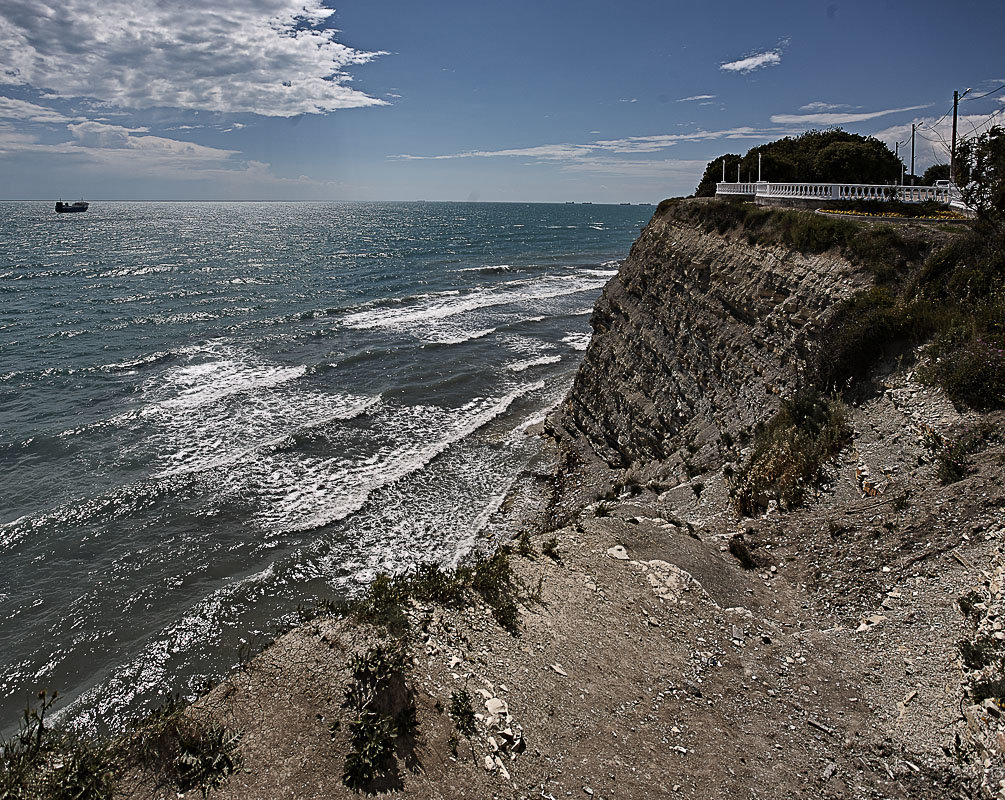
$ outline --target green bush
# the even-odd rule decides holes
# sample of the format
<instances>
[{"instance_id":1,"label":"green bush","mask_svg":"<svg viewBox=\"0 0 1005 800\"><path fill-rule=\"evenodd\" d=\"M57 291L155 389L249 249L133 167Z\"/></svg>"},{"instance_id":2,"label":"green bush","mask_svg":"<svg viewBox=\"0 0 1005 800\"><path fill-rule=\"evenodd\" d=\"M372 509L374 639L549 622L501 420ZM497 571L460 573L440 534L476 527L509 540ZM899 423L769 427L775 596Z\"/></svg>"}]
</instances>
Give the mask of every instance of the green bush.
<instances>
[{"instance_id":1,"label":"green bush","mask_svg":"<svg viewBox=\"0 0 1005 800\"><path fill-rule=\"evenodd\" d=\"M95 743L49 725L45 717L57 699L57 695L41 692L38 707L26 707L17 732L11 738L0 740L0 799L5 800L44 800L60 798L78 798L89 800L106 800L113 796L121 771L121 765L116 763L107 744Z\"/></svg>"},{"instance_id":2,"label":"green bush","mask_svg":"<svg viewBox=\"0 0 1005 800\"><path fill-rule=\"evenodd\" d=\"M351 608L361 620L392 629L399 629L408 625L402 609L411 600L434 602L453 607L463 607L476 593L489 605L496 620L508 631L515 634L519 631L519 615L517 603L520 590L510 564L508 549L501 548L493 555L449 570L432 563L419 565L413 571L395 576L379 573L364 595Z\"/></svg>"},{"instance_id":3,"label":"green bush","mask_svg":"<svg viewBox=\"0 0 1005 800\"><path fill-rule=\"evenodd\" d=\"M400 644L380 643L350 659L351 681L346 691L345 704L354 714L348 726L351 749L346 758L343 776L344 784L355 791L371 791L377 789L376 783L383 780L389 787L399 783L397 762L395 755L399 745L406 750L413 745L417 727L416 712L413 693L404 680L410 661L408 654Z\"/></svg>"},{"instance_id":4,"label":"green bush","mask_svg":"<svg viewBox=\"0 0 1005 800\"><path fill-rule=\"evenodd\" d=\"M475 732L475 714L471 696L465 688L460 690L452 692L449 713L454 722L456 729L465 736L469 736Z\"/></svg>"},{"instance_id":5,"label":"green bush","mask_svg":"<svg viewBox=\"0 0 1005 800\"><path fill-rule=\"evenodd\" d=\"M984 449L990 440L997 438L994 428L980 426L965 433L955 439L947 439L937 434L928 435L927 445L934 453L938 476L941 482L946 485L962 480L972 471L970 456Z\"/></svg>"},{"instance_id":6,"label":"green bush","mask_svg":"<svg viewBox=\"0 0 1005 800\"><path fill-rule=\"evenodd\" d=\"M989 341L979 336L975 336L953 348L940 347L942 355L937 358L930 371L949 397L959 406L967 406L979 410L990 410L1005 407L1005 341Z\"/></svg>"},{"instance_id":7,"label":"green bush","mask_svg":"<svg viewBox=\"0 0 1005 800\"><path fill-rule=\"evenodd\" d=\"M751 458L735 476L732 492L734 504L740 513L750 516L773 499L783 508L791 508L803 502L808 489L823 479L823 465L840 451L849 438L843 406L839 400L823 396L813 391L803 391L782 403L782 407L772 420L758 429Z\"/></svg>"},{"instance_id":8,"label":"green bush","mask_svg":"<svg viewBox=\"0 0 1005 800\"><path fill-rule=\"evenodd\" d=\"M171 787L179 793L198 788L204 797L213 789L219 787L241 764L239 749L241 733L195 717L187 711L187 704L176 696L171 696L156 710L134 727L133 731L123 739L121 750L124 764L139 768L152 777L159 786Z\"/></svg>"}]
</instances>

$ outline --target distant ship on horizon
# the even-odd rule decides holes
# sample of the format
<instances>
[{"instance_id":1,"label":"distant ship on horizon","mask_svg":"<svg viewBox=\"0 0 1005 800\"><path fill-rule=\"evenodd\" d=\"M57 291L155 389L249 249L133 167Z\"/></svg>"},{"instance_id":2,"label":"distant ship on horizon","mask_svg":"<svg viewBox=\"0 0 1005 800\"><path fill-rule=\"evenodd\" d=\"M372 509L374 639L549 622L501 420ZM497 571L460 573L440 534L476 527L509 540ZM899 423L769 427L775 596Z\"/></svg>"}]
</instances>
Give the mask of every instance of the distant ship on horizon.
<instances>
[{"instance_id":1,"label":"distant ship on horizon","mask_svg":"<svg viewBox=\"0 0 1005 800\"><path fill-rule=\"evenodd\" d=\"M89 207L89 203L82 200L71 203L66 203L60 200L55 203L55 213L77 213L86 212Z\"/></svg>"}]
</instances>

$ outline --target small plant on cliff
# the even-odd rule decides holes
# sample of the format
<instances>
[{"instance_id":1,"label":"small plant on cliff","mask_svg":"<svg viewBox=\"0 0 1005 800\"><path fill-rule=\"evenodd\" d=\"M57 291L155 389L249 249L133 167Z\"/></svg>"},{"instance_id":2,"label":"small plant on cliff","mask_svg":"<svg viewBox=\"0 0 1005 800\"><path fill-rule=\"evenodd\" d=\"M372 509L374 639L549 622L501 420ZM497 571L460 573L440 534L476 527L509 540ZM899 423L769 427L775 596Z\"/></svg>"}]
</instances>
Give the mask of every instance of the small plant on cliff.
<instances>
[{"instance_id":1,"label":"small plant on cliff","mask_svg":"<svg viewBox=\"0 0 1005 800\"><path fill-rule=\"evenodd\" d=\"M475 729L475 714L470 693L465 689L452 692L449 713L458 732L466 736L473 734Z\"/></svg>"},{"instance_id":2,"label":"small plant on cliff","mask_svg":"<svg viewBox=\"0 0 1005 800\"><path fill-rule=\"evenodd\" d=\"M45 718L58 696L41 692L38 706L25 708L18 731L9 739L0 740L0 797L4 800L34 800L38 798L90 798L101 800L112 797L119 772L107 747L85 741L67 732L51 727Z\"/></svg>"},{"instance_id":3,"label":"small plant on cliff","mask_svg":"<svg viewBox=\"0 0 1005 800\"><path fill-rule=\"evenodd\" d=\"M205 798L212 789L219 787L240 766L241 758L238 748L241 738L241 733L196 717L179 697L170 695L164 704L135 726L125 738L121 749L126 764L139 768L153 777L158 786L170 787L178 792L186 792L197 788Z\"/></svg>"},{"instance_id":4,"label":"small plant on cliff","mask_svg":"<svg viewBox=\"0 0 1005 800\"><path fill-rule=\"evenodd\" d=\"M930 434L926 442L929 449L933 451L939 479L945 486L963 479L972 471L970 456L984 449L995 434L991 427L978 426L955 439L948 439L936 433Z\"/></svg>"},{"instance_id":5,"label":"small plant on cliff","mask_svg":"<svg viewBox=\"0 0 1005 800\"><path fill-rule=\"evenodd\" d=\"M414 695L404 680L409 658L403 647L396 644L381 643L352 658L349 665L352 678L345 697L345 704L354 714L348 725L351 749L346 759L342 782L355 791L376 791L401 785L396 756L399 750L407 753L414 749L414 741L417 725Z\"/></svg>"},{"instance_id":6,"label":"small plant on cliff","mask_svg":"<svg viewBox=\"0 0 1005 800\"><path fill-rule=\"evenodd\" d=\"M553 536L542 544L542 553L552 559L556 561L560 560L557 538Z\"/></svg>"},{"instance_id":7,"label":"small plant on cliff","mask_svg":"<svg viewBox=\"0 0 1005 800\"><path fill-rule=\"evenodd\" d=\"M517 539L516 551L518 555L529 558L534 556L535 553L530 533L526 530L522 530Z\"/></svg>"},{"instance_id":8,"label":"small plant on cliff","mask_svg":"<svg viewBox=\"0 0 1005 800\"><path fill-rule=\"evenodd\" d=\"M849 437L842 403L837 399L824 396L812 391L803 391L782 403L782 407L773 419L757 431L752 456L735 477L732 494L737 509L741 514L752 515L760 508L766 507L769 500L774 500L783 508L790 508L804 501L807 490L822 478L823 465L843 447Z\"/></svg>"},{"instance_id":9,"label":"small plant on cliff","mask_svg":"<svg viewBox=\"0 0 1005 800\"><path fill-rule=\"evenodd\" d=\"M420 565L411 572L393 576L382 573L377 575L367 591L354 607L357 619L394 630L404 629L408 623L403 611L405 604L411 600L435 602L454 607L463 607L476 593L489 605L496 620L509 632L515 634L519 632L519 614L517 601L521 593L521 587L513 573L508 548L500 548L494 555L459 566L452 570L430 563Z\"/></svg>"}]
</instances>

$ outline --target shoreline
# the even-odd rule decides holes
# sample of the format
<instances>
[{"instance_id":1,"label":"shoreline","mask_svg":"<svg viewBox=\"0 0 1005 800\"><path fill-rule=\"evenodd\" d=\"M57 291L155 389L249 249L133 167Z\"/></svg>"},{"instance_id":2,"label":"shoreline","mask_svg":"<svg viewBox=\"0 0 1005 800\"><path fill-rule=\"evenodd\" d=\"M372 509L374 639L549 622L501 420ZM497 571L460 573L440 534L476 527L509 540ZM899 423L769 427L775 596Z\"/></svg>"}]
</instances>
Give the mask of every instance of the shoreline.
<instances>
[{"instance_id":1,"label":"shoreline","mask_svg":"<svg viewBox=\"0 0 1005 800\"><path fill-rule=\"evenodd\" d=\"M528 471L499 506L513 539L452 571L429 567L402 577L379 576L357 603L323 605L190 706L172 713L169 724L239 739L233 750L205 744L205 759L237 759L230 770L206 773L221 800L354 796L383 791L393 798L545 797L586 796L616 800L689 797L883 797L919 800L992 795L1002 771L995 665L983 655L1001 638L1000 615L1005 614L1004 411L978 412L956 406L940 386L920 380L930 355L924 343L877 356L868 374L841 397L813 397L802 383L840 308L873 285L875 276L843 251L807 252L739 230L716 231L699 216L737 213L731 206L677 202L657 213L593 308L593 337L568 394L537 429L548 470ZM789 423L795 435L835 437L798 494L751 483L764 452L784 466L799 453L767 437ZM124 796L174 797L157 766L136 762L122 774ZM800 403L831 415L813 435L785 420ZM946 477L953 442L969 442L962 466ZM815 215L775 212L784 223L812 225Z\"/></svg>"}]
</instances>

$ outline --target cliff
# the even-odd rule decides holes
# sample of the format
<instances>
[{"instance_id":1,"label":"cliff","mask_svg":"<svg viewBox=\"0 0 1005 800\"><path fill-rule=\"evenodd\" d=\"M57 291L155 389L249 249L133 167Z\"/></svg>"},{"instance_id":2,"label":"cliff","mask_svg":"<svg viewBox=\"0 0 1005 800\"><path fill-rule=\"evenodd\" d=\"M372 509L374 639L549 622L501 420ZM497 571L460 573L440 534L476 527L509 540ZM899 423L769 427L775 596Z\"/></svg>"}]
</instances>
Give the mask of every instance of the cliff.
<instances>
[{"instance_id":1,"label":"cliff","mask_svg":"<svg viewBox=\"0 0 1005 800\"><path fill-rule=\"evenodd\" d=\"M677 201L662 204L597 302L592 319L594 334L570 393L544 425L555 474L531 476L540 490L514 519L537 519L493 557L450 574L430 569L409 577L380 579L354 607L324 607L181 714L202 735L202 764L238 763L234 774L201 773L200 782L173 780L162 732L155 765L132 762L121 784L128 796L193 796L205 785L223 798L342 797L381 790L393 797L634 798L998 798L1003 765L1005 512L1001 411L977 412L953 403L937 385L919 378L930 355L915 339L888 348L897 315L883 299L879 327L848 316L877 280L905 285L946 231L833 224L807 214ZM847 372L820 366L851 363L866 380L844 381L844 399L806 393ZM737 489L760 469L768 482L745 515L738 512ZM223 731L241 732L238 753L213 751Z\"/></svg>"},{"instance_id":2,"label":"cliff","mask_svg":"<svg viewBox=\"0 0 1005 800\"><path fill-rule=\"evenodd\" d=\"M810 353L821 346L819 334L843 302L873 281L871 275L838 253L805 254L781 245L749 245L742 230L725 234L704 227L670 204L653 217L596 304L591 321L594 334L562 414L553 419L553 429L583 436L614 468L662 460L665 468L680 466L689 453L690 470L719 461L724 440L739 440L777 408L779 395L790 394L803 377Z\"/></svg>"}]
</instances>

